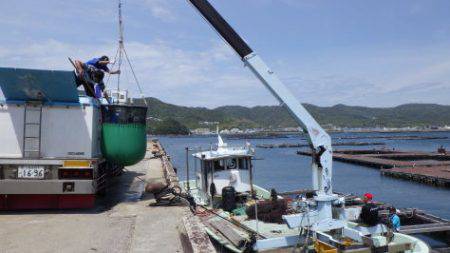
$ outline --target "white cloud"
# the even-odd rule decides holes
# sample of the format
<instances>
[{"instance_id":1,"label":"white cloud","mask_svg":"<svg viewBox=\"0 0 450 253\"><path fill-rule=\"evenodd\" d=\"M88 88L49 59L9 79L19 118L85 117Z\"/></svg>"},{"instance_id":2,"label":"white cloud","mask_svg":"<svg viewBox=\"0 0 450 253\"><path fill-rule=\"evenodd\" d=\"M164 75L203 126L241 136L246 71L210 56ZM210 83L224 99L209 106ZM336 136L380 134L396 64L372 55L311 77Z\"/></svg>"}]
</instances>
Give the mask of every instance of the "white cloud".
<instances>
[{"instance_id":1,"label":"white cloud","mask_svg":"<svg viewBox=\"0 0 450 253\"><path fill-rule=\"evenodd\" d=\"M162 41L153 43L131 42L126 44L127 52L146 96L153 96L169 102L186 105L214 107L226 104L255 105L262 101L271 101L269 93L265 92L249 72L242 67L243 65L227 46L219 43L211 43L210 47L202 51L189 51L169 46L169 44ZM23 68L54 69L73 69L66 57L77 59L86 60L92 57L107 54L112 58L117 46L113 43L104 45L100 47L93 45L83 45L66 43L55 40L47 40L30 44L15 45L4 47L0 51L0 66L7 66ZM124 58L121 88L128 88L134 96L138 96L138 91L133 80L130 70L126 64ZM112 76L108 86L116 87L116 79Z\"/></svg>"},{"instance_id":2,"label":"white cloud","mask_svg":"<svg viewBox=\"0 0 450 253\"><path fill-rule=\"evenodd\" d=\"M146 96L153 96L168 102L183 105L213 107L232 104L250 106L262 104L276 104L276 101L270 94L244 66L228 46L220 42L211 42L209 47L202 51L180 49L162 41L147 43L133 41L126 44L126 48ZM450 80L450 61L429 66L406 75L401 75L387 84L375 82L373 77L364 78L342 74L317 74L304 77L302 71L290 71L279 76L294 94L303 102L329 106L340 103L352 105L390 106L411 102L445 103L446 95L441 93L450 89L449 83L440 80ZM86 60L94 56L106 54L113 58L117 45L113 42L101 46L72 44L51 39L29 44L18 44L0 47L0 66L47 69L73 69L66 57ZM134 82L129 68L124 63L121 88L128 88L133 96L138 96L138 90ZM115 88L116 80L113 76L108 85ZM277 68L282 70L285 63L281 62ZM299 73L294 75L288 73Z\"/></svg>"},{"instance_id":3,"label":"white cloud","mask_svg":"<svg viewBox=\"0 0 450 253\"><path fill-rule=\"evenodd\" d=\"M106 45L100 48L94 45L83 45L66 43L52 39L43 41L30 43L31 44L17 44L6 46L0 51L0 66L6 66L26 68L55 69L72 69L67 57L71 57L77 59L86 59L92 56L92 52L95 55L105 54L105 52L114 52L115 44Z\"/></svg>"},{"instance_id":4,"label":"white cloud","mask_svg":"<svg viewBox=\"0 0 450 253\"><path fill-rule=\"evenodd\" d=\"M418 14L423 10L423 6L418 2L414 2L416 3L412 3L409 7L408 5L408 13L412 15L414 15Z\"/></svg>"},{"instance_id":5,"label":"white cloud","mask_svg":"<svg viewBox=\"0 0 450 253\"><path fill-rule=\"evenodd\" d=\"M390 92L395 91L400 89L404 89L413 86L417 84L435 82L441 82L444 80L450 80L450 61L446 60L448 61L436 62L436 63L418 68L413 71L412 72L410 68L407 73L404 73L396 78L386 83L385 88L385 92Z\"/></svg>"},{"instance_id":6,"label":"white cloud","mask_svg":"<svg viewBox=\"0 0 450 253\"><path fill-rule=\"evenodd\" d=\"M170 1L164 0L145 0L143 3L145 7L147 7L151 12L151 13L154 17L166 22L171 22L175 20L176 20L176 16L170 6Z\"/></svg>"},{"instance_id":7,"label":"white cloud","mask_svg":"<svg viewBox=\"0 0 450 253\"><path fill-rule=\"evenodd\" d=\"M171 47L164 43L147 44L132 42L127 45L128 51L139 76L146 84L146 95L160 98L169 102L186 105L203 106L213 107L228 104L255 105L260 101L270 99L270 95L262 89L257 82L233 54L227 46L215 43L204 51L188 51Z\"/></svg>"},{"instance_id":8,"label":"white cloud","mask_svg":"<svg viewBox=\"0 0 450 253\"><path fill-rule=\"evenodd\" d=\"M210 107L228 104L249 105L274 104L275 100L250 73L230 48L206 28L199 25L187 27L201 21L187 9L186 2L171 0L140 0L136 1L124 1L124 9L127 44L127 49L146 94L172 103ZM418 100L423 95L423 101L446 103L445 98L448 94L449 86L450 74L449 47L445 44L432 43L425 45L413 43L378 45L371 45L325 48L318 47L313 50L304 50L301 46L294 48L273 47L277 41L259 44L263 56L273 57L268 62L301 101L322 105L332 105L338 103L378 106L394 105ZM0 31L8 36L0 37L0 66L52 69L73 69L66 57L77 58L83 60L105 54L113 56L116 50L117 2L100 0L75 2L48 0L39 4L30 0L15 1L0 1ZM292 0L248 0L259 7L282 6L289 5L293 8L317 8L317 3ZM441 23L435 27L435 41L445 41L450 29ZM137 90L128 69L124 66L123 87L129 88L135 96ZM418 14L426 13L428 5L416 6L411 4L413 14L422 8ZM263 35L254 33L252 41L263 40ZM283 55L282 59L272 59L279 54ZM245 21L235 21L240 24Z\"/></svg>"}]
</instances>

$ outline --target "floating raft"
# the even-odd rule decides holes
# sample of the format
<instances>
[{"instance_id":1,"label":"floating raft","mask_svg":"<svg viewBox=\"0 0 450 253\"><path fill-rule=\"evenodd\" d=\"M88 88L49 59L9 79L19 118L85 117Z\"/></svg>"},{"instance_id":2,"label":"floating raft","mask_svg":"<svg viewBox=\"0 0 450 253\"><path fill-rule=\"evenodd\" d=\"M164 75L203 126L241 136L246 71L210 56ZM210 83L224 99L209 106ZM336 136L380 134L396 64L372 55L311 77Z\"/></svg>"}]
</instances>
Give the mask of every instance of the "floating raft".
<instances>
[{"instance_id":1,"label":"floating raft","mask_svg":"<svg viewBox=\"0 0 450 253\"><path fill-rule=\"evenodd\" d=\"M255 146L258 148L289 148L302 147L302 148L311 146L309 145L311 144L291 143L281 143L277 144L259 144ZM331 145L336 146L382 146L387 144L383 142L337 142L339 143L334 143Z\"/></svg>"},{"instance_id":2,"label":"floating raft","mask_svg":"<svg viewBox=\"0 0 450 253\"><path fill-rule=\"evenodd\" d=\"M136 164L144 158L146 151L147 140L146 137L146 116L147 108L142 106L120 105L102 105L102 141L101 146L104 157L109 161L122 166L128 166Z\"/></svg>"},{"instance_id":3,"label":"floating raft","mask_svg":"<svg viewBox=\"0 0 450 253\"><path fill-rule=\"evenodd\" d=\"M382 175L408 180L414 181L422 183L444 187L450 187L450 166L435 166L431 167L423 166L416 166L412 167L399 167L388 169L381 169Z\"/></svg>"},{"instance_id":4,"label":"floating raft","mask_svg":"<svg viewBox=\"0 0 450 253\"><path fill-rule=\"evenodd\" d=\"M338 161L366 166L379 169L382 175L409 180L441 187L450 187L450 154L444 153L410 152L404 152L396 150L389 150L383 149L375 150L338 150L333 152L333 159ZM299 150L296 154L311 156L311 151Z\"/></svg>"}]
</instances>

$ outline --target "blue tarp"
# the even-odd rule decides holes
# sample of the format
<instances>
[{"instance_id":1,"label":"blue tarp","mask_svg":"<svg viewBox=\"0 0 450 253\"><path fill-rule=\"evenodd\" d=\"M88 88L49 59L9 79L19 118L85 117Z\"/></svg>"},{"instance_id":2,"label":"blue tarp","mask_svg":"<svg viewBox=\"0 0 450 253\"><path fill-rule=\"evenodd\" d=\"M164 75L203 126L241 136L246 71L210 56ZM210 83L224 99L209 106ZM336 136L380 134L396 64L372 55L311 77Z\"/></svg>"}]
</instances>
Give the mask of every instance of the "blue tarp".
<instances>
[{"instance_id":1,"label":"blue tarp","mask_svg":"<svg viewBox=\"0 0 450 253\"><path fill-rule=\"evenodd\" d=\"M74 73L70 71L39 70L31 69L5 68L0 68L0 87L7 102L8 101L34 101L38 100L50 102L60 102L79 103L79 99L74 77Z\"/></svg>"}]
</instances>

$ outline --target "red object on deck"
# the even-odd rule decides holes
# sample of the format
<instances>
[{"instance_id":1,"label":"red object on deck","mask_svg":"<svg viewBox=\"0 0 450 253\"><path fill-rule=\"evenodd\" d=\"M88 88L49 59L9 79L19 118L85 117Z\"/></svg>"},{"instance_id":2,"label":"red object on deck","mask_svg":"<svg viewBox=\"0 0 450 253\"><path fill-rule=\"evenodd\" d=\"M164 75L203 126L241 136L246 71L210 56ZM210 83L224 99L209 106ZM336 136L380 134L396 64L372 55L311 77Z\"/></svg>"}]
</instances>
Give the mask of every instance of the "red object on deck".
<instances>
[{"instance_id":1,"label":"red object on deck","mask_svg":"<svg viewBox=\"0 0 450 253\"><path fill-rule=\"evenodd\" d=\"M373 194L369 193L365 193L364 196L366 198L368 199L366 200L372 200L373 198Z\"/></svg>"},{"instance_id":2,"label":"red object on deck","mask_svg":"<svg viewBox=\"0 0 450 253\"><path fill-rule=\"evenodd\" d=\"M48 209L80 209L93 208L95 204L95 194L84 194L62 195L28 194L24 195L20 194L8 194L10 195L0 194L0 210L25 210Z\"/></svg>"}]
</instances>

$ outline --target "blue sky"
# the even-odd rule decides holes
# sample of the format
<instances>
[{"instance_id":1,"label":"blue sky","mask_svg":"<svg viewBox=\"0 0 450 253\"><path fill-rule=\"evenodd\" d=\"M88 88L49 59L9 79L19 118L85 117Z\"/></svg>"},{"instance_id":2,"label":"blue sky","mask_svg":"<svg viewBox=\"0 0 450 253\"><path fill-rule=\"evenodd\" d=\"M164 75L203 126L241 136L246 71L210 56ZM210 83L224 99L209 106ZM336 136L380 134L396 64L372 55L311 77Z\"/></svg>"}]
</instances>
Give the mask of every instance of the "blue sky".
<instances>
[{"instance_id":1,"label":"blue sky","mask_svg":"<svg viewBox=\"0 0 450 253\"><path fill-rule=\"evenodd\" d=\"M450 104L450 1L392 1L388 0L368 1L353 0L343 1L263 0L211 0L212 4L216 7L257 53L259 53L301 101L323 106L342 104L380 107L393 106L406 103L431 103ZM124 0L124 8L126 48L134 64L145 95L156 97L164 101L181 105L215 107L223 105L242 105L246 106L276 104L273 98L243 65L239 58L215 33L185 0ZM84 60L104 54L114 56L117 45L117 2L109 0L89 0L71 1L49 0L0 1L0 66L51 69L71 69L67 56ZM125 67L122 87L126 87L135 95L139 94L129 71ZM115 79L109 85L115 87Z\"/></svg>"}]
</instances>

